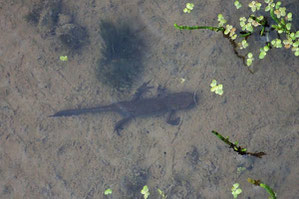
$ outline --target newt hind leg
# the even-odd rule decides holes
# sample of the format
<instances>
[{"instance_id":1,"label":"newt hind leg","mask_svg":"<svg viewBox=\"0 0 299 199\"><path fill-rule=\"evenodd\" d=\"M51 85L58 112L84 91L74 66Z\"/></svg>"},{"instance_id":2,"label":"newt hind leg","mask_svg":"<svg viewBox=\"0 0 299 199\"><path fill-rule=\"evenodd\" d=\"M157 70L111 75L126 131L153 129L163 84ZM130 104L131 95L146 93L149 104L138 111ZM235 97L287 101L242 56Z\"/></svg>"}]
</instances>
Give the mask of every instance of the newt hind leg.
<instances>
[{"instance_id":1,"label":"newt hind leg","mask_svg":"<svg viewBox=\"0 0 299 199\"><path fill-rule=\"evenodd\" d=\"M130 116L128 116L124 118L117 122L115 125L114 131L120 136L120 133L122 129L123 131L123 126L131 120L133 118Z\"/></svg>"},{"instance_id":2,"label":"newt hind leg","mask_svg":"<svg viewBox=\"0 0 299 199\"><path fill-rule=\"evenodd\" d=\"M171 111L169 114L166 122L171 125L178 125L180 122L180 117L177 117L173 118L175 114L175 111Z\"/></svg>"}]
</instances>

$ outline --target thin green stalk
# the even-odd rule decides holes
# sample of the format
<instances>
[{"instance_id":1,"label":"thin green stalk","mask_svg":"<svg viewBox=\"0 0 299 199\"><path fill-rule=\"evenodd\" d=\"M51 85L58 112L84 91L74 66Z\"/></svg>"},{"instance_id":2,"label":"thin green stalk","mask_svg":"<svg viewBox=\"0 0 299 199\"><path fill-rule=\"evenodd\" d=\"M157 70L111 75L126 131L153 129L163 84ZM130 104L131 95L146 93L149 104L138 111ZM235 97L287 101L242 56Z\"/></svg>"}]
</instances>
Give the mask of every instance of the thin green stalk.
<instances>
[{"instance_id":1,"label":"thin green stalk","mask_svg":"<svg viewBox=\"0 0 299 199\"><path fill-rule=\"evenodd\" d=\"M260 183L260 187L264 188L269 194L272 198L272 199L276 199L276 195L272 189L267 185L262 183Z\"/></svg>"},{"instance_id":2,"label":"thin green stalk","mask_svg":"<svg viewBox=\"0 0 299 199\"><path fill-rule=\"evenodd\" d=\"M205 29L214 31L219 32L217 31L222 31L226 30L222 27L218 27L206 26L181 26L175 23L174 26L176 28L182 30L190 30L201 29Z\"/></svg>"},{"instance_id":3,"label":"thin green stalk","mask_svg":"<svg viewBox=\"0 0 299 199\"><path fill-rule=\"evenodd\" d=\"M260 34L262 36L265 30L265 29L264 25L263 27Z\"/></svg>"},{"instance_id":4,"label":"thin green stalk","mask_svg":"<svg viewBox=\"0 0 299 199\"><path fill-rule=\"evenodd\" d=\"M272 199L276 199L276 195L275 193L272 189L272 188L267 185L263 183L259 180L255 180L250 178L248 178L248 182L256 186L259 186L263 188L268 192Z\"/></svg>"},{"instance_id":5,"label":"thin green stalk","mask_svg":"<svg viewBox=\"0 0 299 199\"><path fill-rule=\"evenodd\" d=\"M272 9L271 7L270 14L271 18L278 24L280 24L280 23L279 19L275 16L274 11L273 7Z\"/></svg>"},{"instance_id":6,"label":"thin green stalk","mask_svg":"<svg viewBox=\"0 0 299 199\"><path fill-rule=\"evenodd\" d=\"M249 155L254 156L260 158L262 158L263 155L267 155L266 154L265 152L248 152L247 149L240 146L238 146L238 142L232 143L227 136L227 138L224 137L219 133L215 131L212 131L213 134L217 136L217 137L228 145L236 152L241 155Z\"/></svg>"},{"instance_id":7,"label":"thin green stalk","mask_svg":"<svg viewBox=\"0 0 299 199\"><path fill-rule=\"evenodd\" d=\"M261 20L260 21L257 17L253 16L250 16L250 18L258 22L262 27L262 29L260 35L263 35L265 28L267 23L266 18L265 18ZM276 17L275 14L274 17Z\"/></svg>"},{"instance_id":8,"label":"thin green stalk","mask_svg":"<svg viewBox=\"0 0 299 199\"><path fill-rule=\"evenodd\" d=\"M276 28L275 29L279 27L279 24L282 28L282 29L285 33L290 34L290 32L291 31L287 30L286 25L283 19L280 21L279 20L275 15L274 13L274 9L272 8L270 11L271 18L277 23L277 27L276 25L272 25L272 27Z\"/></svg>"},{"instance_id":9,"label":"thin green stalk","mask_svg":"<svg viewBox=\"0 0 299 199\"><path fill-rule=\"evenodd\" d=\"M240 37L246 37L251 35L253 33L251 32L247 32L249 33L241 34L240 33Z\"/></svg>"}]
</instances>

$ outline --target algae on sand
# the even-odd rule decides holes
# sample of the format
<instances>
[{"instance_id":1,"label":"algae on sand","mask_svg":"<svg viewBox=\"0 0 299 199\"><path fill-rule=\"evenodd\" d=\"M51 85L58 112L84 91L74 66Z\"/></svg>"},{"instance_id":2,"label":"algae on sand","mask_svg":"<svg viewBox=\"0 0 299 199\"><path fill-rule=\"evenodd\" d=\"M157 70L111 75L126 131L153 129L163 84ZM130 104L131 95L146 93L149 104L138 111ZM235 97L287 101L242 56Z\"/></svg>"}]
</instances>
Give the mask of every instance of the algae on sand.
<instances>
[{"instance_id":1,"label":"algae on sand","mask_svg":"<svg viewBox=\"0 0 299 199\"><path fill-rule=\"evenodd\" d=\"M135 79L140 75L143 70L142 59L142 53L140 49L143 47L143 42L134 32L128 24L117 25L106 21L102 21L100 25L100 34L103 40L102 54L102 58L98 61L97 72L97 76L98 80L114 89L118 91L122 91L130 89Z\"/></svg>"}]
</instances>

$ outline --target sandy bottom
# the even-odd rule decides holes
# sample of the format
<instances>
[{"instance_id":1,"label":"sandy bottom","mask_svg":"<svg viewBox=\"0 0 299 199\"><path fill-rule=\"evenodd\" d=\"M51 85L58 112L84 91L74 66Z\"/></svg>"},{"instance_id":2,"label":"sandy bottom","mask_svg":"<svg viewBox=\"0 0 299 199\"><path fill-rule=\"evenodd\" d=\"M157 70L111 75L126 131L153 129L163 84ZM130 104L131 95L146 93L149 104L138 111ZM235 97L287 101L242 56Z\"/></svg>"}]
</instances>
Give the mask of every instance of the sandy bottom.
<instances>
[{"instance_id":1,"label":"sandy bottom","mask_svg":"<svg viewBox=\"0 0 299 199\"><path fill-rule=\"evenodd\" d=\"M24 18L38 2L33 0L18 1L14 0L1 0L0 6L0 198L89 198L142 198L140 191L144 185L148 185L150 190L150 198L159 198L157 188L161 189L171 199L191 198L218 199L232 198L231 188L234 183L238 182L243 191L239 198L268 198L267 191L248 183L247 178L259 179L273 188L280 198L294 199L298 197L299 161L299 70L298 59L288 50L271 50L264 60L255 62L255 73L251 75L241 60L235 56L230 44L221 34L208 31L179 31L174 29L173 23L197 25L217 24L217 14L222 13L229 21L236 21L243 14L224 1L208 0L200 1L192 13L187 15L182 12L185 2L174 0L165 2L140 0L62 1L64 8L75 17L77 23L86 28L90 41L82 47L79 52L72 53L62 45L56 34L48 34L40 27L27 23ZM166 123L166 115L151 117L137 118L126 125L120 137L113 132L114 124L121 119L119 115L112 113L63 118L49 118L48 116L63 109L104 105L121 100L128 100L142 83L150 80L153 87L163 86L170 92L190 91L199 94L198 106L188 111L180 111L175 114L181 118L179 126L171 126ZM107 20L116 23L126 20L144 41L143 58L144 71L136 79L131 90L122 94L113 91L98 80L95 75L97 61L101 56L100 20ZM262 158L244 157L235 153L210 132L215 130L246 147L250 152L263 151L268 154ZM210 92L210 84L213 78L224 85L224 96L219 96ZM283 2L294 14L294 24L298 30L298 6L296 0ZM109 196L104 196L103 191L109 187L114 192ZM66 63L59 60L59 55L68 55L69 59ZM156 90L152 88L147 97L156 95ZM243 171L237 172L241 166ZM186 79L182 84L181 78Z\"/></svg>"}]
</instances>

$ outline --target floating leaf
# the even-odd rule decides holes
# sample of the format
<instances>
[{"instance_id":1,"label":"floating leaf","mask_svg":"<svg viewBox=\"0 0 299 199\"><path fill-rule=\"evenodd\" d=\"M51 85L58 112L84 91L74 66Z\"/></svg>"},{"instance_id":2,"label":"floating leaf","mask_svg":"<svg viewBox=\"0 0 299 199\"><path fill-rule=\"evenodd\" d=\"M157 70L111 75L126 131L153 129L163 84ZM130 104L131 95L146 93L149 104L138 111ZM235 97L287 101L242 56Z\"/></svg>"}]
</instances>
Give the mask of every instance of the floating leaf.
<instances>
[{"instance_id":1,"label":"floating leaf","mask_svg":"<svg viewBox=\"0 0 299 199\"><path fill-rule=\"evenodd\" d=\"M144 199L147 199L149 196L150 195L149 190L147 185L143 186L143 189L141 190L141 194L144 195Z\"/></svg>"},{"instance_id":2,"label":"floating leaf","mask_svg":"<svg viewBox=\"0 0 299 199\"><path fill-rule=\"evenodd\" d=\"M213 82L209 85L212 87L216 86L217 85L217 81L215 79L211 81Z\"/></svg>"},{"instance_id":3,"label":"floating leaf","mask_svg":"<svg viewBox=\"0 0 299 199\"><path fill-rule=\"evenodd\" d=\"M107 189L104 191L104 195L108 195L112 194L112 189Z\"/></svg>"},{"instance_id":4,"label":"floating leaf","mask_svg":"<svg viewBox=\"0 0 299 199\"><path fill-rule=\"evenodd\" d=\"M216 80L212 80L212 83L210 84L211 88L210 90L211 92L215 92L215 94L222 95L223 93L223 85L221 84L217 85L217 81Z\"/></svg>"},{"instance_id":5,"label":"floating leaf","mask_svg":"<svg viewBox=\"0 0 299 199\"><path fill-rule=\"evenodd\" d=\"M242 191L239 187L239 183L235 183L232 188L231 190L232 192L232 196L233 194L234 198L237 198L240 193L241 195Z\"/></svg>"},{"instance_id":6,"label":"floating leaf","mask_svg":"<svg viewBox=\"0 0 299 199\"><path fill-rule=\"evenodd\" d=\"M68 57L66 56L60 56L60 60L63 61L68 61Z\"/></svg>"},{"instance_id":7,"label":"floating leaf","mask_svg":"<svg viewBox=\"0 0 299 199\"><path fill-rule=\"evenodd\" d=\"M237 10L238 9L242 7L242 4L237 0L234 2L234 4Z\"/></svg>"}]
</instances>

